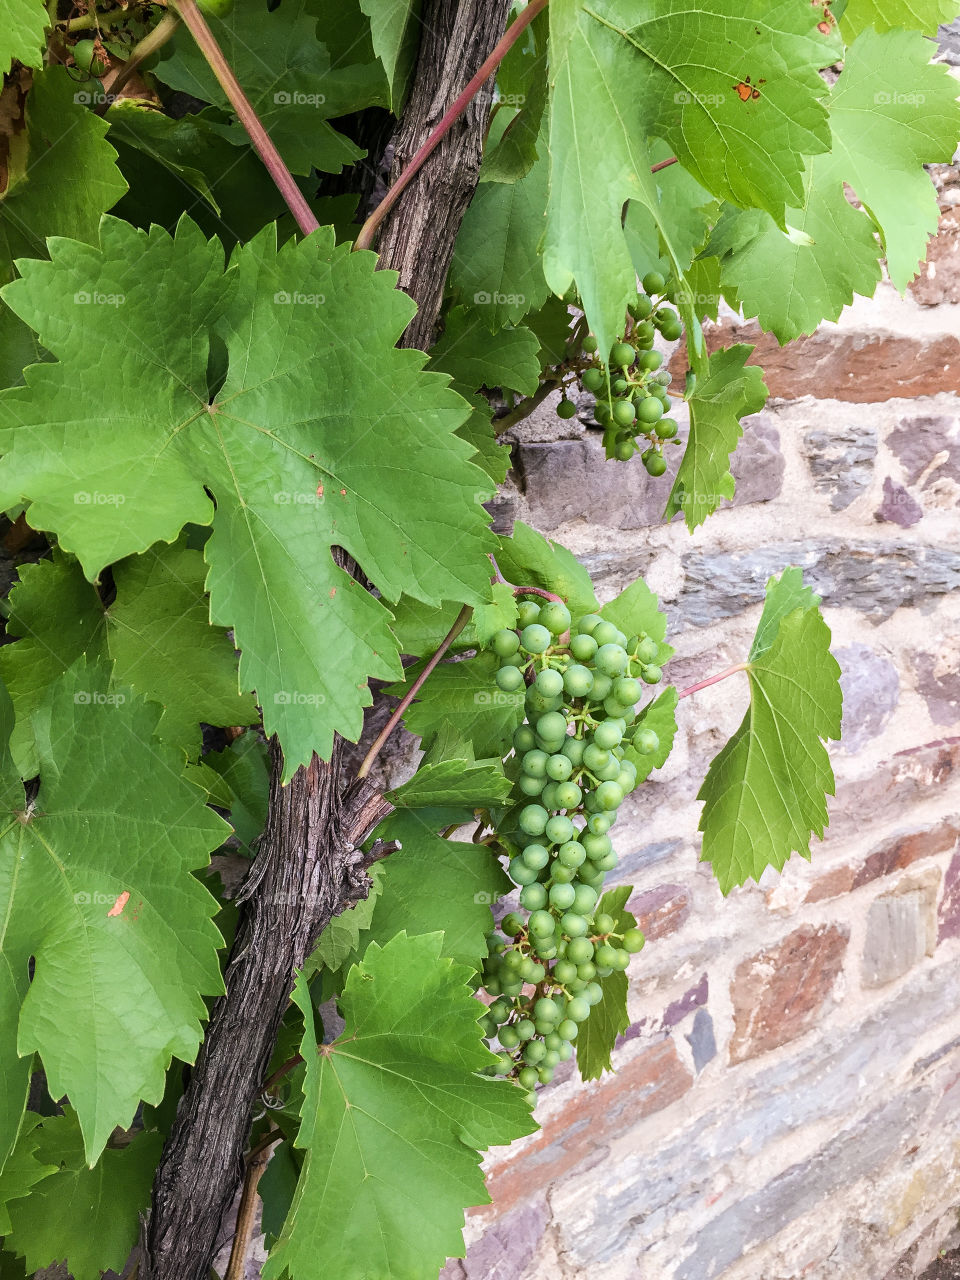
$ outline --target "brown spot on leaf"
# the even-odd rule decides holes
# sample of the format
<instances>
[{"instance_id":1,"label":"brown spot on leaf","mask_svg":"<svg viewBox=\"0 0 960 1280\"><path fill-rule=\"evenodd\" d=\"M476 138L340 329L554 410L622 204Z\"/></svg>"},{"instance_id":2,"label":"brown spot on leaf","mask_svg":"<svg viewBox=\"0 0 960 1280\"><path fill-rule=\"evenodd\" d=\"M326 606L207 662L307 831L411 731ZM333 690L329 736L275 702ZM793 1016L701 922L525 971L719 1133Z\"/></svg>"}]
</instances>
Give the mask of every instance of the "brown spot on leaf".
<instances>
[{"instance_id":1,"label":"brown spot on leaf","mask_svg":"<svg viewBox=\"0 0 960 1280\"><path fill-rule=\"evenodd\" d=\"M116 917L121 915L130 897L129 891L123 891L116 899L115 903L107 913L108 917Z\"/></svg>"}]
</instances>

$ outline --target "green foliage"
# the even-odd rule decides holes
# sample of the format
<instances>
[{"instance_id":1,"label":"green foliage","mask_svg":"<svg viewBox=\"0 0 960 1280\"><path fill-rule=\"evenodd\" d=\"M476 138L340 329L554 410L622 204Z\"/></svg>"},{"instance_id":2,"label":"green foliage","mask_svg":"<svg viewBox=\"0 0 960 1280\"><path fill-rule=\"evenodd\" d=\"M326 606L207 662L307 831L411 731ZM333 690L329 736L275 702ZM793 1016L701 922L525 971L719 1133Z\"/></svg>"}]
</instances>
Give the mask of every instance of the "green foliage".
<instances>
[{"instance_id":1,"label":"green foliage","mask_svg":"<svg viewBox=\"0 0 960 1280\"><path fill-rule=\"evenodd\" d=\"M628 980L625 972L614 971L599 980L604 996L584 1024L577 1038L577 1066L582 1080L587 1081L599 1078L604 1072L612 1070L611 1055L617 1039L630 1025L627 1010ZM618 933L637 926L635 917L625 909L632 892L632 886L621 886L604 894L598 905L598 910L613 917Z\"/></svg>"},{"instance_id":2,"label":"green foliage","mask_svg":"<svg viewBox=\"0 0 960 1280\"><path fill-rule=\"evenodd\" d=\"M838 665L829 651L830 633L818 610L819 599L803 588L800 570L792 569L768 583L766 604L746 669L750 687L750 706L742 724L711 765L698 798L705 802L699 828L703 831L703 859L711 863L723 893L751 878L758 880L768 865L780 870L793 851L808 858L811 833L821 837L828 820L825 797L834 793L834 777L823 741L839 738L842 700Z\"/></svg>"},{"instance_id":3,"label":"green foliage","mask_svg":"<svg viewBox=\"0 0 960 1280\"><path fill-rule=\"evenodd\" d=\"M41 0L3 0L0 4L0 18L3 30L0 39L0 74L6 74L14 60L18 61L29 67L41 66L46 22L46 12Z\"/></svg>"},{"instance_id":4,"label":"green foliage","mask_svg":"<svg viewBox=\"0 0 960 1280\"><path fill-rule=\"evenodd\" d=\"M485 1079L475 1074L493 1058L482 1044L477 1019L479 1010L469 986L470 969L442 956L442 935L408 936L401 932L383 947L373 942L348 976L340 1003L347 1023L341 1038L318 1052L310 996L301 979L293 996L304 1014L305 1033L302 1052L307 1065L301 1127L296 1144L307 1152L291 1209L264 1271L264 1280L312 1280L332 1271L347 1280L387 1274L418 1280L436 1275L447 1256L462 1256L463 1208L486 1201L478 1153L487 1147L509 1142L531 1131L530 1112L521 1092L506 1082ZM411 1214L411 1188L415 1188L418 1211Z\"/></svg>"}]
</instances>

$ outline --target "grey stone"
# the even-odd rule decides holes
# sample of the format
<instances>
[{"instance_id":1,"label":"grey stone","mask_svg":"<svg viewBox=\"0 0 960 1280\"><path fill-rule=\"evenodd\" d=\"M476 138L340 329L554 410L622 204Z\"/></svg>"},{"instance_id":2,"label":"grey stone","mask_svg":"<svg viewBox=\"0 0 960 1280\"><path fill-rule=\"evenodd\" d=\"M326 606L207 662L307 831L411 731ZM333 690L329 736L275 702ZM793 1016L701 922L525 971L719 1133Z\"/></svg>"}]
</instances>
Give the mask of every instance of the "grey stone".
<instances>
[{"instance_id":1,"label":"grey stone","mask_svg":"<svg viewBox=\"0 0 960 1280\"><path fill-rule=\"evenodd\" d=\"M695 1071L698 1075L711 1060L716 1056L717 1048L712 1018L706 1008L699 1008L696 1013L690 1033L686 1034L685 1038L691 1047Z\"/></svg>"},{"instance_id":2,"label":"grey stone","mask_svg":"<svg viewBox=\"0 0 960 1280\"><path fill-rule=\"evenodd\" d=\"M511 1210L495 1221L482 1237L471 1245L463 1262L463 1274L467 1280L515 1280L535 1256L549 1220L549 1213L545 1197L541 1196Z\"/></svg>"},{"instance_id":3,"label":"grey stone","mask_svg":"<svg viewBox=\"0 0 960 1280\"><path fill-rule=\"evenodd\" d=\"M683 847L683 841L676 839L654 842L621 856L620 862L615 874L609 883L628 883L642 871L670 859Z\"/></svg>"},{"instance_id":4,"label":"grey stone","mask_svg":"<svg viewBox=\"0 0 960 1280\"><path fill-rule=\"evenodd\" d=\"M712 1221L697 1234L695 1248L673 1273L672 1280L711 1280L756 1245L772 1238L791 1222L814 1209L833 1192L873 1173L912 1133L912 1128L931 1101L929 1092L920 1090L897 1098L863 1118L856 1126L842 1131L810 1159L789 1168L756 1193L741 1200Z\"/></svg>"},{"instance_id":5,"label":"grey stone","mask_svg":"<svg viewBox=\"0 0 960 1280\"><path fill-rule=\"evenodd\" d=\"M835 511L845 509L869 487L877 451L877 430L874 426L850 424L837 430L809 429L804 433L803 445L816 489L829 498L831 507Z\"/></svg>"},{"instance_id":6,"label":"grey stone","mask_svg":"<svg viewBox=\"0 0 960 1280\"><path fill-rule=\"evenodd\" d=\"M913 665L916 677L917 690L925 700L932 720L938 724L954 726L960 719L960 671L953 662L942 660L944 655L928 652L918 652L913 655Z\"/></svg>"},{"instance_id":7,"label":"grey stone","mask_svg":"<svg viewBox=\"0 0 960 1280\"><path fill-rule=\"evenodd\" d=\"M827 606L856 608L879 620L888 617L900 607L920 605L960 587L960 551L904 542L825 544L800 542L779 544L743 551L715 553L694 550L684 558L685 584L678 602L666 608L672 626L703 626L741 613L745 607L763 602L766 579L792 564L804 569L806 581L818 591ZM597 571L592 558L583 558L590 572Z\"/></svg>"},{"instance_id":8,"label":"grey stone","mask_svg":"<svg viewBox=\"0 0 960 1280\"><path fill-rule=\"evenodd\" d=\"M895 664L865 644L855 643L835 651L835 656L841 668L841 685L843 693L843 718L841 742L844 749L851 754L859 751L882 732L898 704L900 692L899 676Z\"/></svg>"},{"instance_id":9,"label":"grey stone","mask_svg":"<svg viewBox=\"0 0 960 1280\"><path fill-rule=\"evenodd\" d=\"M902 464L908 484L916 484L924 472L939 455L945 455L937 466L931 469L924 487L944 477L960 484L960 416L941 415L921 415L906 420L890 434L887 440L888 446Z\"/></svg>"},{"instance_id":10,"label":"grey stone","mask_svg":"<svg viewBox=\"0 0 960 1280\"><path fill-rule=\"evenodd\" d=\"M923 508L903 485L895 484L890 476L885 476L883 484L883 497L880 506L874 514L875 521L893 523L904 528L910 527L918 523L923 517Z\"/></svg>"},{"instance_id":11,"label":"grey stone","mask_svg":"<svg viewBox=\"0 0 960 1280\"><path fill-rule=\"evenodd\" d=\"M960 19L956 19L949 24L944 24L939 27L937 38L940 50L940 58L953 66L960 66Z\"/></svg>"},{"instance_id":12,"label":"grey stone","mask_svg":"<svg viewBox=\"0 0 960 1280\"><path fill-rule=\"evenodd\" d=\"M870 904L862 962L862 985L871 988L883 986L901 976L921 960L926 951L930 912L932 904L929 895L919 889L908 892L879 897Z\"/></svg>"},{"instance_id":13,"label":"grey stone","mask_svg":"<svg viewBox=\"0 0 960 1280\"><path fill-rule=\"evenodd\" d=\"M785 464L780 445L780 434L771 417L767 415L755 415L743 420L743 435L731 460L730 469L736 483L735 495L732 503L735 507L774 499L782 492Z\"/></svg>"}]
</instances>

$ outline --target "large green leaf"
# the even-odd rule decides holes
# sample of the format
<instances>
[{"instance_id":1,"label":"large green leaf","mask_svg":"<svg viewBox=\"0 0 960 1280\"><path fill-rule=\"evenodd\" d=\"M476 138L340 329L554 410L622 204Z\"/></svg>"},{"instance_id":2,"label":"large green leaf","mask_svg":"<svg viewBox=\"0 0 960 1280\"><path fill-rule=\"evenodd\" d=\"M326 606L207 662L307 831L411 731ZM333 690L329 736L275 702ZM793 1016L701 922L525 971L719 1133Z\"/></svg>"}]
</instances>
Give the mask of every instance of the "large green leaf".
<instances>
[{"instance_id":1,"label":"large green leaf","mask_svg":"<svg viewBox=\"0 0 960 1280\"><path fill-rule=\"evenodd\" d=\"M617 1038L630 1026L627 1009L628 981L626 972L615 971L598 980L603 992L603 998L591 1010L589 1018L581 1024L576 1043L576 1060L581 1079L587 1081L599 1078L604 1072L612 1070L611 1057ZM636 918L624 908L632 893L632 886L622 886L603 894L596 910L611 915L616 922L616 932L621 933L636 926Z\"/></svg>"},{"instance_id":2,"label":"large green leaf","mask_svg":"<svg viewBox=\"0 0 960 1280\"><path fill-rule=\"evenodd\" d=\"M85 579L77 562L57 553L52 560L20 568L20 584L10 592L8 634L23 639L0 649L0 671L13 700L17 720L10 747L23 777L31 777L38 771L31 718L42 702L48 685L83 653L115 660L115 679L164 706L157 736L196 759L201 747L200 721L215 725L253 724L260 718L251 696L238 693L236 654L224 631L210 626L203 584L205 569L201 552L187 547L182 537L173 547L161 544L114 566L117 599L104 611L97 590Z\"/></svg>"},{"instance_id":3,"label":"large green leaf","mask_svg":"<svg viewBox=\"0 0 960 1280\"><path fill-rule=\"evenodd\" d=\"M28 385L0 396L0 499L6 507L27 498L34 527L54 530L92 579L107 563L175 536L186 522L214 525L205 550L213 622L235 629L242 688L257 690L266 730L282 739L287 777L314 752L329 754L334 730L356 739L370 696L365 679L401 673L386 607L334 564L329 549L333 542L350 553L388 601L405 591L423 600L485 601L492 540L480 502L493 488L482 470L467 461L472 448L455 434L468 409L441 377L422 373L424 354L393 345L411 317L412 305L374 265L375 257L335 247L329 228L277 250L272 229L237 251L236 264L224 275L219 249L184 219L174 240L156 227L148 235L107 219L99 251L66 240L53 243L53 263L29 263L25 278L8 287L5 296L61 360L31 369ZM107 386L88 356L93 343L115 346L118 322L128 336L116 352L114 376ZM90 305L80 331L70 301L79 290L116 304ZM211 342L227 367L223 388L207 389Z\"/></svg>"},{"instance_id":4,"label":"large green leaf","mask_svg":"<svg viewBox=\"0 0 960 1280\"><path fill-rule=\"evenodd\" d=\"M574 618L599 609L588 572L565 547L551 541L522 521L515 521L512 536L500 540L497 562L504 577L515 586L526 587L532 586L555 593L566 603Z\"/></svg>"},{"instance_id":5,"label":"large green leaf","mask_svg":"<svg viewBox=\"0 0 960 1280\"><path fill-rule=\"evenodd\" d=\"M42 65L42 50L44 45L47 16L42 0L0 0L0 75L7 73L14 59L32 68Z\"/></svg>"},{"instance_id":6,"label":"large green leaf","mask_svg":"<svg viewBox=\"0 0 960 1280\"><path fill-rule=\"evenodd\" d=\"M205 996L223 991L217 953L222 940L211 920L218 904L192 875L230 830L203 802L202 794L182 778L182 757L154 737L161 709L111 685L107 669L80 662L60 678L38 723L40 785L36 800L27 807L8 757L1 776L9 814L0 842L0 1050L8 1100L25 1099L33 1052L40 1053L52 1097L68 1095L79 1116L88 1160L95 1160L116 1125L130 1125L139 1100L160 1101L171 1056L192 1062L200 1042ZM7 1153L17 1134L0 1133L0 1152Z\"/></svg>"},{"instance_id":7,"label":"large green leaf","mask_svg":"<svg viewBox=\"0 0 960 1280\"><path fill-rule=\"evenodd\" d=\"M122 1270L139 1234L139 1217L149 1206L151 1184L163 1143L160 1133L140 1133L124 1148L106 1150L93 1169L87 1167L82 1134L74 1111L68 1110L64 1115L44 1117L34 1134L37 1158L58 1171L44 1179L26 1199L15 1200L10 1206L12 1229L8 1244L25 1259L30 1272L65 1261L73 1280L98 1280L105 1269Z\"/></svg>"},{"instance_id":8,"label":"large green leaf","mask_svg":"<svg viewBox=\"0 0 960 1280\"><path fill-rule=\"evenodd\" d=\"M382 62L389 85L389 105L396 111L402 102L415 57L419 27L419 0L360 0L360 7L369 18L373 49Z\"/></svg>"},{"instance_id":9,"label":"large green leaf","mask_svg":"<svg viewBox=\"0 0 960 1280\"><path fill-rule=\"evenodd\" d=\"M463 740L471 743L475 756L480 759L501 757L508 751L511 735L524 716L524 694L505 694L494 684L498 661L491 652L483 652L467 661L442 662L430 675L404 714L404 721L409 731L428 742L434 734L451 725ZM411 683L423 666L417 664L404 672ZM407 688L400 684L391 687L388 692L402 697Z\"/></svg>"},{"instance_id":10,"label":"large green leaf","mask_svg":"<svg viewBox=\"0 0 960 1280\"><path fill-rule=\"evenodd\" d=\"M298 174L309 174L312 168L335 173L364 155L363 150L333 128L327 120L369 104L340 96L326 47L317 40L317 18L309 12L308 0L290 0L281 7L269 6L265 0L241 0L225 18L207 17L213 33L257 114L291 171ZM209 103L229 107L229 102L193 38L185 31L178 33L155 73L173 88ZM237 124L224 134L241 146L250 144L246 132Z\"/></svg>"},{"instance_id":11,"label":"large green leaf","mask_svg":"<svg viewBox=\"0 0 960 1280\"><path fill-rule=\"evenodd\" d=\"M689 404L690 416L689 439L665 510L665 520L682 510L688 527L692 531L726 499L734 497L735 482L729 467L730 458L742 434L741 419L760 410L766 402L767 392L761 368L744 364L754 348L739 344L711 354L705 376L698 380Z\"/></svg>"},{"instance_id":12,"label":"large green leaf","mask_svg":"<svg viewBox=\"0 0 960 1280\"><path fill-rule=\"evenodd\" d=\"M868 27L872 27L880 33L899 27L922 32L928 35L935 35L940 24L948 23L960 13L960 7L955 0L848 0L841 21L841 31L848 40Z\"/></svg>"},{"instance_id":13,"label":"large green leaf","mask_svg":"<svg viewBox=\"0 0 960 1280\"><path fill-rule=\"evenodd\" d=\"M482 760L452 758L430 763L422 763L412 779L390 794L388 798L398 807L412 809L437 806L493 807L505 800L513 786L504 775L500 759Z\"/></svg>"},{"instance_id":14,"label":"large green leaf","mask_svg":"<svg viewBox=\"0 0 960 1280\"><path fill-rule=\"evenodd\" d=\"M811 332L824 318L834 321L856 293L871 296L880 277L879 257L885 253L890 278L902 291L925 256L928 237L936 232L939 213L936 191L922 165L951 158L960 132L960 113L956 83L945 66L930 64L930 43L914 32L864 30L846 52L844 67L831 96L832 152L809 163L803 208L791 208L787 219L799 234L784 235L768 217L759 219L752 237L739 233L723 263L726 292L783 341ZM844 192L847 184L862 203L864 210L853 210ZM774 277L778 288L768 287Z\"/></svg>"},{"instance_id":15,"label":"large green leaf","mask_svg":"<svg viewBox=\"0 0 960 1280\"><path fill-rule=\"evenodd\" d=\"M42 1140L36 1129L41 1117L26 1113L15 1147L0 1170L0 1236L8 1238L13 1228L9 1215L9 1202L29 1196L36 1184L58 1171L58 1165L44 1162L38 1152Z\"/></svg>"},{"instance_id":16,"label":"large green leaf","mask_svg":"<svg viewBox=\"0 0 960 1280\"><path fill-rule=\"evenodd\" d=\"M482 387L509 389L531 397L538 389L540 369L538 357L539 344L534 334L523 326L500 330L492 336L482 319L482 308L455 307L447 316L443 333L431 350L430 368L451 375L455 389L466 396Z\"/></svg>"},{"instance_id":17,"label":"large green leaf","mask_svg":"<svg viewBox=\"0 0 960 1280\"><path fill-rule=\"evenodd\" d=\"M698 797L705 802L699 828L703 833L702 859L711 863L723 893L752 877L758 880L767 865L779 870L794 851L808 858L811 833L822 837L828 819L825 796L834 794L833 772L823 741L840 735L842 697L839 683L840 667L829 652L830 634L818 610L819 598L803 591L798 570L789 570L767 584L767 601L747 667L751 704L740 727L712 763Z\"/></svg>"},{"instance_id":18,"label":"large green leaf","mask_svg":"<svg viewBox=\"0 0 960 1280\"><path fill-rule=\"evenodd\" d=\"M316 1280L333 1275L345 1280L432 1280L448 1256L462 1256L463 1209L488 1200L479 1163L482 1149L509 1142L533 1130L527 1101L512 1084L477 1075L494 1058L483 1045L477 1019L483 1009L469 991L470 970L442 956L440 934L412 937L402 933L382 947L371 943L362 962L350 971L340 1003L346 1024L341 1038L318 1049L309 991L300 979L293 995L304 1014L306 1028L302 1051L307 1066L301 1129L296 1143L307 1152L294 1200L278 1242L264 1269L264 1280Z\"/></svg>"},{"instance_id":19,"label":"large green leaf","mask_svg":"<svg viewBox=\"0 0 960 1280\"><path fill-rule=\"evenodd\" d=\"M649 754L642 754L627 744L624 757L631 761L637 770L637 782L642 784L655 768L662 768L671 752L677 729L676 714L679 692L671 686L664 690L637 715L636 728L650 729L657 734L659 744L656 750Z\"/></svg>"}]
</instances>

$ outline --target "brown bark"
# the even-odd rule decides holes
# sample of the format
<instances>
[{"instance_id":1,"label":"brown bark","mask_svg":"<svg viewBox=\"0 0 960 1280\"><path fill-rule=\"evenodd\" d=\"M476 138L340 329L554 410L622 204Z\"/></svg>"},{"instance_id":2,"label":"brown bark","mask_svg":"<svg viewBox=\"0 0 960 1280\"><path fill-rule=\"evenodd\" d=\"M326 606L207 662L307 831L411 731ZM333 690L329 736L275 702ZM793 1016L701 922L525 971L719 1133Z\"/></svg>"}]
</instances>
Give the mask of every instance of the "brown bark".
<instances>
[{"instance_id":1,"label":"brown bark","mask_svg":"<svg viewBox=\"0 0 960 1280\"><path fill-rule=\"evenodd\" d=\"M330 918L366 895L369 883L356 848L388 808L367 783L345 787L338 739L330 761L298 770L287 787L280 787L282 760L274 744L268 823L244 893L245 903L226 975L227 992L212 1008L210 1023L155 1178L151 1216L142 1237L139 1280L206 1280L222 1218L240 1183L252 1107L260 1090L297 968ZM401 342L427 348L439 311L456 234L476 184L490 99L486 96L469 108L405 194L384 229L380 265L399 270L402 284L421 308ZM493 48L505 28L509 0L426 0L422 14L423 36L413 87L396 140L398 161L412 153Z\"/></svg>"}]
</instances>

